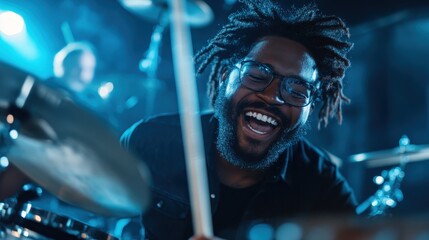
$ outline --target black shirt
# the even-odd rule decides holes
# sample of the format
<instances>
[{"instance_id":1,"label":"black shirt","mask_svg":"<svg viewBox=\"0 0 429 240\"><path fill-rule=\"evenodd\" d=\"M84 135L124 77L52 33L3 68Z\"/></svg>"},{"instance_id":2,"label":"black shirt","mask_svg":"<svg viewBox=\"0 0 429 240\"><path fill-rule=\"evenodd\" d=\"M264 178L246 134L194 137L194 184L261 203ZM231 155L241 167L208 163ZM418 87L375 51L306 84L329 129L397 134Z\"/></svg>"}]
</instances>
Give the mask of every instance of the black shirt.
<instances>
[{"instance_id":1,"label":"black shirt","mask_svg":"<svg viewBox=\"0 0 429 240\"><path fill-rule=\"evenodd\" d=\"M220 184L220 190L218 207L213 217L213 227L214 235L221 238L228 239L236 239L235 233L236 234L237 223L241 222L244 213L250 201L256 193L259 188L260 188L261 184L257 184L246 188L234 188L227 186L223 184Z\"/></svg>"},{"instance_id":2,"label":"black shirt","mask_svg":"<svg viewBox=\"0 0 429 240\"><path fill-rule=\"evenodd\" d=\"M220 233L224 230L234 228L237 239L241 239L248 229L247 224L262 219L276 219L320 213L354 213L356 202L349 186L327 154L304 139L286 150L280 157L278 162L269 169L265 178L253 193L243 193L249 196L245 204L231 203L231 206L223 205L232 198L247 198L238 191L231 191L222 188L216 173L214 144L217 128L217 121L212 114L203 114L201 117L206 154L208 179L212 213L216 231ZM192 226L186 170L179 115L165 115L137 123L125 132L121 139L122 144L136 154L141 160L145 162L152 174L152 205L143 215L143 223L148 239L188 239L192 234ZM221 222L228 217L227 211L231 208L235 208L230 221ZM232 197L238 193L239 197Z\"/></svg>"}]
</instances>

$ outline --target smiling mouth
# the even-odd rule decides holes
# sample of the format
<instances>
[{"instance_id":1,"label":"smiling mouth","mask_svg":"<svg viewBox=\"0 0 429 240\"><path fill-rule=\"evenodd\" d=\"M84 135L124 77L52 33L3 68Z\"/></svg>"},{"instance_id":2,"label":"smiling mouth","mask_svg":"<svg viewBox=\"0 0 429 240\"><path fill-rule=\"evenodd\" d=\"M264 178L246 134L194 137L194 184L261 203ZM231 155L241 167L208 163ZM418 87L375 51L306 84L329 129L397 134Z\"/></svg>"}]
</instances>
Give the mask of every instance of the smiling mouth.
<instances>
[{"instance_id":1,"label":"smiling mouth","mask_svg":"<svg viewBox=\"0 0 429 240\"><path fill-rule=\"evenodd\" d=\"M244 115L245 125L250 131L257 135L267 135L273 132L279 125L278 121L272 117L262 113L254 111L246 111Z\"/></svg>"}]
</instances>

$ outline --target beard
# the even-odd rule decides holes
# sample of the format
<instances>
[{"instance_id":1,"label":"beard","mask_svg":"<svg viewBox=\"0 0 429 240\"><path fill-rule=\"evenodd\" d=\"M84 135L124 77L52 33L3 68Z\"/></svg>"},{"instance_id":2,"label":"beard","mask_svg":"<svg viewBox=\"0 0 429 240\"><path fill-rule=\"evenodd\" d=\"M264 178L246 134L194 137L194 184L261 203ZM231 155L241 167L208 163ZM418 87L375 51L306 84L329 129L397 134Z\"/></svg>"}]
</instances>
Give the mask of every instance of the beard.
<instances>
[{"instance_id":1,"label":"beard","mask_svg":"<svg viewBox=\"0 0 429 240\"><path fill-rule=\"evenodd\" d=\"M237 129L238 119L246 103L240 104L233 112L231 101L225 97L226 82L219 87L219 94L214 104L214 113L219 122L216 146L220 154L226 161L235 166L243 169L260 170L266 169L273 165L278 160L280 155L288 148L294 144L307 133L310 127L309 120L304 124L292 130L287 128L281 130L277 137L263 154L258 156L254 154L248 153L240 149L237 137Z\"/></svg>"}]
</instances>

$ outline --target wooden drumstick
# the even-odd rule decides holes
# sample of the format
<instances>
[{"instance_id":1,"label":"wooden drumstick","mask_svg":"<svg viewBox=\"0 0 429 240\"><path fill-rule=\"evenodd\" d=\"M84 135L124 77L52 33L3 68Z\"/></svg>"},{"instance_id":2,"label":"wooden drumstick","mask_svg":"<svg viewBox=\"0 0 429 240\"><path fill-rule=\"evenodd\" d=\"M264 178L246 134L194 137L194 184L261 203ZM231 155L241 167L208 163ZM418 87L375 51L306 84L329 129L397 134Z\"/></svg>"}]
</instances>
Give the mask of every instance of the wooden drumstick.
<instances>
[{"instance_id":1,"label":"wooden drumstick","mask_svg":"<svg viewBox=\"0 0 429 240\"><path fill-rule=\"evenodd\" d=\"M189 188L194 230L194 235L203 235L209 238L213 236L209 199L207 175L201 124L199 113L198 95L195 78L195 71L193 61L192 46L189 27L184 17L185 7L185 0L170 0L172 12L171 17L171 31L172 47L176 82L178 94L178 98L183 138L185 153Z\"/></svg>"}]
</instances>

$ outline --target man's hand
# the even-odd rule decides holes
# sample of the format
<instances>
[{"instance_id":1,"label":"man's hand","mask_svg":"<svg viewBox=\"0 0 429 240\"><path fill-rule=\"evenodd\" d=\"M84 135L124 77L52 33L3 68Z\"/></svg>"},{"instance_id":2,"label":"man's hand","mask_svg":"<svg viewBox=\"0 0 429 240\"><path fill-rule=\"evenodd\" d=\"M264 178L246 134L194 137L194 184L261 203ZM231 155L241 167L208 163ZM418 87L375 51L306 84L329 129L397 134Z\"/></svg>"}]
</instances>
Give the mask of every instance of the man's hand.
<instances>
[{"instance_id":1,"label":"man's hand","mask_svg":"<svg viewBox=\"0 0 429 240\"><path fill-rule=\"evenodd\" d=\"M215 237L208 237L201 235L197 236L194 236L189 239L190 240L226 240L221 238Z\"/></svg>"}]
</instances>

